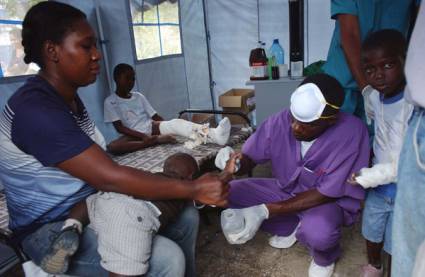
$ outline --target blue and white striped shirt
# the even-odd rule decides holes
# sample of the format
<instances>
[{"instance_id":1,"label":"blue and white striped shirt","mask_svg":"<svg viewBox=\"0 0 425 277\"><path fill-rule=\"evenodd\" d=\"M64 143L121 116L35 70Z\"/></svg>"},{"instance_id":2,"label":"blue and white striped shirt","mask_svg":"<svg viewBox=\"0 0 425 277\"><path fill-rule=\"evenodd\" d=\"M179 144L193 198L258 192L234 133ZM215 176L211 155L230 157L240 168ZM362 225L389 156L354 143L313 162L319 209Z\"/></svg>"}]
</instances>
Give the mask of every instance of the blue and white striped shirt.
<instances>
[{"instance_id":1,"label":"blue and white striped shirt","mask_svg":"<svg viewBox=\"0 0 425 277\"><path fill-rule=\"evenodd\" d=\"M94 192L94 189L80 180L64 172L56 167L58 163L65 161L81 153L92 145L96 141L99 145L104 145L103 137L90 119L84 106L77 95L76 98L78 113L74 114L64 100L47 81L37 75L29 79L8 101L0 117L0 177L4 186L10 218L9 228L18 233L25 233L36 228L45 223L59 220L65 217L72 206Z\"/></svg>"}]
</instances>

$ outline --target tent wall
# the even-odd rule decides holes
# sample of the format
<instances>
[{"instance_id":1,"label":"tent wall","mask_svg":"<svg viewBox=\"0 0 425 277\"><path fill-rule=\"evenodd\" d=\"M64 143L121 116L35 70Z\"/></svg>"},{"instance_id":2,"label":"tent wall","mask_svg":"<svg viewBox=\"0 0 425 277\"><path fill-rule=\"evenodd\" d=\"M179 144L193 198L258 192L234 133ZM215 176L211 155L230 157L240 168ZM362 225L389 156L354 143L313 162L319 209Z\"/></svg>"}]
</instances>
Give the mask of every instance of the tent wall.
<instances>
[{"instance_id":1,"label":"tent wall","mask_svg":"<svg viewBox=\"0 0 425 277\"><path fill-rule=\"evenodd\" d=\"M188 108L209 108L211 101L209 90L208 68L205 41L205 31L203 21L202 0L181 0L180 4L182 44L184 55L171 57L158 58L147 61L136 61L133 43L132 31L129 27L128 1L124 0L117 1L98 1L101 14L102 24L105 36L109 61L109 67L111 71L116 64L124 62L133 65L136 70L137 80L136 89L144 93L158 113L168 119L175 117L180 110Z\"/></svg>"},{"instance_id":2,"label":"tent wall","mask_svg":"<svg viewBox=\"0 0 425 277\"><path fill-rule=\"evenodd\" d=\"M208 65L207 59L203 13L201 0L180 0L183 55L175 57L154 59L147 62L137 62L134 49L129 19L127 0L62 0L62 2L73 5L86 13L89 21L97 33L102 28L105 38L106 51L102 54L108 56L108 62L107 66L102 59L101 64L102 70L95 84L79 89L79 95L83 100L92 118L105 136L108 142L115 138L117 134L112 125L103 123L103 100L115 89L113 84L110 88L105 68L109 67L111 73L116 64L124 62L135 67L137 78L135 90L142 91L159 113L166 118L174 118L179 111L188 108L211 108L211 99L209 88ZM3 107L7 100L24 82L26 77L4 79L0 85L0 107ZM101 24L97 21L96 12L96 4L100 13ZM109 76L112 85L112 76Z\"/></svg>"},{"instance_id":3,"label":"tent wall","mask_svg":"<svg viewBox=\"0 0 425 277\"><path fill-rule=\"evenodd\" d=\"M140 62L136 60L129 18L127 0L61 0L84 10L95 31L99 31L99 24L104 33L106 50L102 53L108 57L108 65L101 61L102 71L95 84L80 89L79 94L85 103L90 114L108 141L116 138L117 134L112 125L103 123L103 100L115 89L110 87L106 73L106 66L111 71L116 64L123 62L134 65L137 75L136 88L144 93L160 114L167 118L175 117L178 111L187 108L211 108L212 104L209 86L208 60L202 0L179 0L180 9L183 55ZM209 0L205 1L209 29L211 37L210 43L212 72L213 80L216 84L214 90L214 100L220 94L233 87L244 87L249 77L248 59L250 50L257 45L257 2L259 9L259 21L260 39L266 42L268 48L273 38L278 38L285 50L288 61L288 0L269 0L265 1L249 0ZM305 0L308 4L306 10L308 15L306 31L306 52L307 63L320 59L325 59L334 23L329 18L329 0ZM10 95L24 83L25 77L0 79L0 107L3 107ZM98 7L101 23L97 20L96 7Z\"/></svg>"},{"instance_id":4,"label":"tent wall","mask_svg":"<svg viewBox=\"0 0 425 277\"><path fill-rule=\"evenodd\" d=\"M210 82L209 78L209 74L206 39L206 33L204 23L204 17L202 0L181 0L180 2L181 20L185 66L185 70L187 78L187 84L189 104L189 108L208 109L212 108L212 101L209 86Z\"/></svg>"},{"instance_id":5,"label":"tent wall","mask_svg":"<svg viewBox=\"0 0 425 277\"><path fill-rule=\"evenodd\" d=\"M157 110L159 114L168 119L176 117L179 111L188 108L211 108L211 98L209 90L208 62L203 17L202 0L181 0L180 4L182 47L184 55L175 57L154 59L150 61L143 61L136 64L137 72L137 76L139 87L148 98Z\"/></svg>"},{"instance_id":6,"label":"tent wall","mask_svg":"<svg viewBox=\"0 0 425 277\"><path fill-rule=\"evenodd\" d=\"M270 47L274 38L278 38L285 52L285 64L289 59L289 25L288 0L269 0L265 1L255 0L236 0L232 1L218 0L216 1L207 1L208 28L211 34L211 52L213 79L215 83L214 93L216 101L219 95L232 88L244 87L250 75L249 64L249 56L251 49L255 48L259 39L266 43L266 50ZM334 25L330 18L330 0L305 0L305 65L321 59L325 61Z\"/></svg>"}]
</instances>

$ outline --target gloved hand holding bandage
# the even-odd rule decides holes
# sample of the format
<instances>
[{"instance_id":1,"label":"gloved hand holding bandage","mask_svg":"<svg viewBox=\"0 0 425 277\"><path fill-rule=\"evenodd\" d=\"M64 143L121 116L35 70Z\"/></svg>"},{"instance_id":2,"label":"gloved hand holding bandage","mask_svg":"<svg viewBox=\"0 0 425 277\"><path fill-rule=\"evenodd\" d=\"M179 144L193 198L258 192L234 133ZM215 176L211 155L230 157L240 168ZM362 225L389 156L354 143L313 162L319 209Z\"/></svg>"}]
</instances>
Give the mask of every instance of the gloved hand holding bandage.
<instances>
[{"instance_id":1,"label":"gloved hand holding bandage","mask_svg":"<svg viewBox=\"0 0 425 277\"><path fill-rule=\"evenodd\" d=\"M242 209L227 209L222 213L232 213L233 221L236 222L243 222L244 224L243 228L240 232L234 233L230 233L229 229L226 228L222 218L222 222L223 232L226 238L230 244L243 244L252 239L258 230L261 225L263 221L269 217L269 212L265 204L254 206Z\"/></svg>"},{"instance_id":2,"label":"gloved hand holding bandage","mask_svg":"<svg viewBox=\"0 0 425 277\"><path fill-rule=\"evenodd\" d=\"M364 106L366 117L367 124L369 125L371 124L371 120L374 118L374 114L372 105L370 99L370 95L375 91L378 93L372 86L368 85L361 91L363 98Z\"/></svg>"},{"instance_id":3,"label":"gloved hand holding bandage","mask_svg":"<svg viewBox=\"0 0 425 277\"><path fill-rule=\"evenodd\" d=\"M231 155L236 152L229 146L227 146L225 147L220 149L215 159L215 166L220 169L223 170L225 169L226 165L226 164L229 160ZM236 163L236 167L234 172L233 173L238 171L240 167L239 162L239 160L237 160Z\"/></svg>"},{"instance_id":4,"label":"gloved hand holding bandage","mask_svg":"<svg viewBox=\"0 0 425 277\"><path fill-rule=\"evenodd\" d=\"M395 162L391 163L377 164L370 168L362 168L359 172L358 176L355 177L355 181L364 188L373 188L382 185L388 184L394 182L396 182L397 178L397 166Z\"/></svg>"}]
</instances>

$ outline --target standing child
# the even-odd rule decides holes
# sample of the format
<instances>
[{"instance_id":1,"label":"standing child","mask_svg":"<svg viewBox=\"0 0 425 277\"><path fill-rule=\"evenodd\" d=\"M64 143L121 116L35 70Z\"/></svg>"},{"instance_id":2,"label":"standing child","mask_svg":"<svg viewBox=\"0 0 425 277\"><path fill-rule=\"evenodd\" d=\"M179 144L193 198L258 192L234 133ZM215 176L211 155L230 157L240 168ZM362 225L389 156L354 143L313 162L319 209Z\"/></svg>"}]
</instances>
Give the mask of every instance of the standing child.
<instances>
[{"instance_id":1,"label":"standing child","mask_svg":"<svg viewBox=\"0 0 425 277\"><path fill-rule=\"evenodd\" d=\"M189 138L203 143L210 142L225 145L229 137L231 125L227 117L220 121L217 128L210 128L206 125L197 124L181 119L173 119L165 122L162 117L158 115L145 97L140 92L132 92L135 80L135 71L130 65L121 63L114 68L113 76L117 87L115 93L106 98L104 104L104 114L105 122L112 122L116 130L126 136L116 141L112 148L112 152L125 152L130 151L128 141L129 138L145 141L151 139L151 135L155 136L162 135L178 135ZM197 146L193 144L185 144L190 147Z\"/></svg>"},{"instance_id":2,"label":"standing child","mask_svg":"<svg viewBox=\"0 0 425 277\"><path fill-rule=\"evenodd\" d=\"M355 182L365 188L369 188L367 195L363 214L362 233L366 240L368 259L368 264L362 268L362 277L383 276L383 270L381 256L382 249L391 255L391 235L394 201L396 192L397 170L398 159L407 125L407 121L414 108L404 100L403 93L405 85L405 79L403 71L406 49L406 42L404 37L400 32L390 29L384 29L371 34L367 37L362 46L362 59L363 69L367 80L370 85L363 92L365 99L366 114L374 120L375 135L373 143L374 158L372 168L362 168L354 177Z\"/></svg>"}]
</instances>

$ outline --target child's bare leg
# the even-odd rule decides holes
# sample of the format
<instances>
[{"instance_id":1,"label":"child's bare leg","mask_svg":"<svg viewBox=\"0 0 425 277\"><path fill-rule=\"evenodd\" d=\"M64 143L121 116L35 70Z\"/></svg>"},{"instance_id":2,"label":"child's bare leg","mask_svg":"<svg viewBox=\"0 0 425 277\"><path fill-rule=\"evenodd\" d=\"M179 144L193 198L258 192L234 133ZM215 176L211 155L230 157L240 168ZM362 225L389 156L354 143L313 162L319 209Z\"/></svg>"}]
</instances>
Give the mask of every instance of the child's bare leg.
<instances>
[{"instance_id":1,"label":"child's bare leg","mask_svg":"<svg viewBox=\"0 0 425 277\"><path fill-rule=\"evenodd\" d=\"M370 264L376 268L379 269L382 267L381 252L383 247L383 242L379 243L376 243L366 240L367 251L368 259L369 264Z\"/></svg>"},{"instance_id":2,"label":"child's bare leg","mask_svg":"<svg viewBox=\"0 0 425 277\"><path fill-rule=\"evenodd\" d=\"M153 134L159 130L159 133L163 135L178 135L189 138L193 136L193 134L200 133L195 130L200 130L204 128L204 125L198 124L188 121L181 119L173 119L168 121L154 122L152 128ZM216 143L220 145L225 145L227 142L230 134L231 126L229 119L226 117L221 120L216 128L206 128L209 130L205 134L208 143L209 142Z\"/></svg>"},{"instance_id":3,"label":"child's bare leg","mask_svg":"<svg viewBox=\"0 0 425 277\"><path fill-rule=\"evenodd\" d=\"M75 224L76 224L79 231L81 233L83 227L89 224L89 220L86 201L84 200L85 201L81 201L71 208L70 212L68 216L68 219L66 220L62 229L64 229Z\"/></svg>"}]
</instances>

